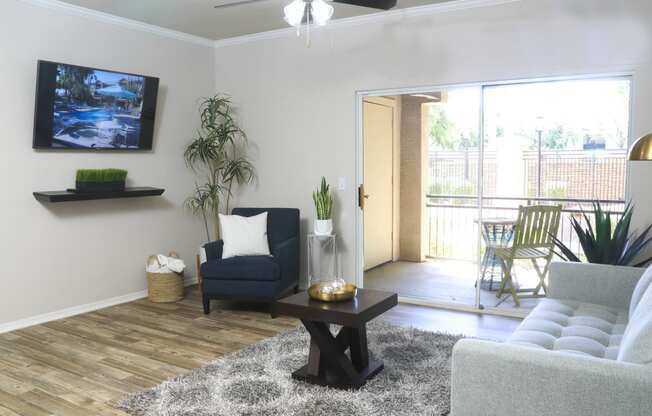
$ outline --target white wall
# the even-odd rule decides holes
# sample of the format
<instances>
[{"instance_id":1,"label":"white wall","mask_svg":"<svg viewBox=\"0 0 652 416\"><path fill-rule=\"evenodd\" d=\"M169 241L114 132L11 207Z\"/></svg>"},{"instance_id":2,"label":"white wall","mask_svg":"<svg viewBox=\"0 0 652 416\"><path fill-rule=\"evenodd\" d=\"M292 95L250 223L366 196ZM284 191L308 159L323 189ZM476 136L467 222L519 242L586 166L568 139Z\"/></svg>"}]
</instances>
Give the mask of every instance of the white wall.
<instances>
[{"instance_id":1,"label":"white wall","mask_svg":"<svg viewBox=\"0 0 652 416\"><path fill-rule=\"evenodd\" d=\"M176 249L191 266L189 273L194 275L194 255L203 235L200 223L182 208L182 203L192 189L193 180L182 159L183 146L190 140L197 125L196 99L213 91L213 48L66 14L15 0L1 0L0 5L0 174L2 181L0 215L0 324L36 315L145 290L144 262L149 254ZM141 153L36 152L31 149L37 58L149 75L159 77L161 81L153 152ZM129 169L129 185L156 186L167 189L163 197L50 204L41 204L33 198L32 191L55 190L73 186L76 168L115 167Z\"/></svg>"},{"instance_id":2,"label":"white wall","mask_svg":"<svg viewBox=\"0 0 652 416\"><path fill-rule=\"evenodd\" d=\"M355 174L355 91L360 90L623 71L634 71L633 137L652 131L652 3L647 0L528 0L499 6L388 20L356 26L333 26L314 35L311 49L292 36L218 48L215 52L208 47L62 13L15 0L2 0L0 7L0 176L3 184L0 211L0 324L139 291L146 287L142 268L148 254L176 248L189 264L203 235L201 225L183 209L182 203L192 187L193 178L184 165L180 154L196 128L196 99L214 90L233 94L244 127L251 139L259 183L243 192L239 205L292 206L302 209L304 233L312 229L313 210L310 193L324 174L335 185L339 176L346 178L347 189L337 194L337 231L341 236L345 277L354 280ZM158 76L161 80L154 151L145 153L38 152L31 149L36 68L37 58ZM166 187L163 198L95 201L49 205L35 201L32 191L61 189L73 185L75 169L87 167L121 167L129 170L130 184ZM631 167L631 194L637 204L637 224L652 222L650 183L652 164L641 162Z\"/></svg>"},{"instance_id":3,"label":"white wall","mask_svg":"<svg viewBox=\"0 0 652 416\"><path fill-rule=\"evenodd\" d=\"M407 17L355 26L338 26L313 34L312 48L306 48L303 40L290 36L222 47L216 51L216 90L231 93L240 107L243 125L256 149L259 185L244 192L241 205L299 206L303 216L312 222L313 214L310 192L323 174L334 184L339 176L347 178L348 190L339 193L336 222L344 252L344 272L349 281L354 279L355 175L355 91L471 82L628 71L634 71L633 137L652 130L652 4L649 0L525 0L515 3L415 17ZM632 182L631 196L638 202L636 223L652 222L652 209L649 203L652 163L643 163L632 169L639 179ZM305 223L304 232L312 227Z\"/></svg>"}]
</instances>

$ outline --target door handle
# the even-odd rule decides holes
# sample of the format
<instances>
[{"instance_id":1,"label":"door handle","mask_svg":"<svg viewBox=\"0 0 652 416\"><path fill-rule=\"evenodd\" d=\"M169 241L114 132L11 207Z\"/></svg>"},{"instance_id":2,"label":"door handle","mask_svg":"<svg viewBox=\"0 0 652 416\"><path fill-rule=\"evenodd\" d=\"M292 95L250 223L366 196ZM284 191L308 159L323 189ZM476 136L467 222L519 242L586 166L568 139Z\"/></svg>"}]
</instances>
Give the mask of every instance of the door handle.
<instances>
[{"instance_id":1,"label":"door handle","mask_svg":"<svg viewBox=\"0 0 652 416\"><path fill-rule=\"evenodd\" d=\"M360 209L364 210L365 202L365 200L369 198L369 195L364 193L364 184L361 184L358 189L358 202Z\"/></svg>"}]
</instances>

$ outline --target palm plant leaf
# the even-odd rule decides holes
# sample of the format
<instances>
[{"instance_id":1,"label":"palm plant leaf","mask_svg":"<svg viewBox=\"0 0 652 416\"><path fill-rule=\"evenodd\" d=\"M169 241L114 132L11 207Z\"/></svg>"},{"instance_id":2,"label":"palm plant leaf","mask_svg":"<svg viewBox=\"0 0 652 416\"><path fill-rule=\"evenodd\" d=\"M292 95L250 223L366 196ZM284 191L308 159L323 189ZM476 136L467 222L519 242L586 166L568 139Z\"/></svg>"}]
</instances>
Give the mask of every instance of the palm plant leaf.
<instances>
[{"instance_id":1,"label":"palm plant leaf","mask_svg":"<svg viewBox=\"0 0 652 416\"><path fill-rule=\"evenodd\" d=\"M636 250L635 246L637 246L645 239L645 235L649 232L649 228L645 232L645 233L638 237L634 234L630 235L629 228L630 230L631 221L633 213L633 209L630 203L626 207L620 220L616 225L614 232L614 240L624 247L621 253L619 253L618 264L628 264L632 260L631 255L636 255L636 251L629 251L632 249Z\"/></svg>"},{"instance_id":2,"label":"palm plant leaf","mask_svg":"<svg viewBox=\"0 0 652 416\"><path fill-rule=\"evenodd\" d=\"M630 264L646 247L652 243L652 237L647 237L652 227L650 224L640 235L635 234L637 233L632 234L631 238L627 241L626 246L621 256L621 260L620 264ZM643 262L646 263L647 261Z\"/></svg>"},{"instance_id":3,"label":"palm plant leaf","mask_svg":"<svg viewBox=\"0 0 652 416\"><path fill-rule=\"evenodd\" d=\"M595 238L595 242L594 246L596 259L601 263L611 263L611 235L612 231L611 226L610 215L606 215L598 203L594 203Z\"/></svg>"},{"instance_id":4,"label":"palm plant leaf","mask_svg":"<svg viewBox=\"0 0 652 416\"><path fill-rule=\"evenodd\" d=\"M585 230L577 219L572 217L570 221L572 226L575 231L581 246L589 262L594 262L598 260L595 256L596 251L594 247L594 239L593 235L592 230ZM585 215L586 221L588 221L588 219ZM588 223L590 227L590 222L588 222Z\"/></svg>"},{"instance_id":5,"label":"palm plant leaf","mask_svg":"<svg viewBox=\"0 0 652 416\"><path fill-rule=\"evenodd\" d=\"M652 228L651 224L639 235L630 232L630 227L633 214L633 208L631 204L627 204L623 213L617 221L613 222L611 217L613 213L603 209L598 201L593 206L594 227L586 212L582 211L583 224L573 216L570 220L571 225L576 234L585 256L588 262L595 263L618 265L630 265L652 242L652 237L648 237ZM553 238L555 245L559 250L558 256L568 261L579 261L578 257L557 238ZM639 266L651 261L652 257L640 262L634 265Z\"/></svg>"},{"instance_id":6,"label":"palm plant leaf","mask_svg":"<svg viewBox=\"0 0 652 416\"><path fill-rule=\"evenodd\" d=\"M227 183L234 181L238 184L242 184L249 183L253 179L254 171L253 166L247 159L240 157L234 159L226 160L224 168L222 172L222 178L223 182Z\"/></svg>"},{"instance_id":7,"label":"palm plant leaf","mask_svg":"<svg viewBox=\"0 0 652 416\"><path fill-rule=\"evenodd\" d=\"M200 105L200 119L203 130L213 130L220 125L220 119L231 119L230 110L231 101L229 96L221 95L216 95L216 96L203 99Z\"/></svg>"},{"instance_id":8,"label":"palm plant leaf","mask_svg":"<svg viewBox=\"0 0 652 416\"><path fill-rule=\"evenodd\" d=\"M199 166L203 166L207 164L211 161L219 157L223 150L222 146L212 137L199 134L197 138L184 150L184 157L186 164L194 170L197 171Z\"/></svg>"},{"instance_id":9,"label":"palm plant leaf","mask_svg":"<svg viewBox=\"0 0 652 416\"><path fill-rule=\"evenodd\" d=\"M646 259L637 263L633 264L633 267L645 267L648 263L652 262L652 257L650 257Z\"/></svg>"},{"instance_id":10,"label":"palm plant leaf","mask_svg":"<svg viewBox=\"0 0 652 416\"><path fill-rule=\"evenodd\" d=\"M569 248L558 238L554 235L550 235L554 241L553 242L560 252L554 251L557 256L566 261L575 262L581 262L581 261L570 248Z\"/></svg>"}]
</instances>

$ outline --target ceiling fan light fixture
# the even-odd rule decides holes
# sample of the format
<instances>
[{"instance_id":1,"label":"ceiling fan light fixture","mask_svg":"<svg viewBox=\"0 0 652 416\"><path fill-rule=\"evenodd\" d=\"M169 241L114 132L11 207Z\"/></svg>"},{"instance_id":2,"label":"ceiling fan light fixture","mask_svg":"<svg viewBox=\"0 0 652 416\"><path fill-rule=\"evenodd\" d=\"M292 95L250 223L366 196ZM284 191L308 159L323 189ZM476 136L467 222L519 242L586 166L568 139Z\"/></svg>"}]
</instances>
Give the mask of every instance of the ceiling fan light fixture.
<instances>
[{"instance_id":1,"label":"ceiling fan light fixture","mask_svg":"<svg viewBox=\"0 0 652 416\"><path fill-rule=\"evenodd\" d=\"M306 11L306 2L302 0L294 0L289 4L284 7L284 19L290 26L299 27L303 21L304 15Z\"/></svg>"},{"instance_id":2,"label":"ceiling fan light fixture","mask_svg":"<svg viewBox=\"0 0 652 416\"><path fill-rule=\"evenodd\" d=\"M333 14L334 10L333 6L329 5L323 0L312 0L310 4L310 10L312 18L315 24L320 26L324 26L331 18Z\"/></svg>"},{"instance_id":3,"label":"ceiling fan light fixture","mask_svg":"<svg viewBox=\"0 0 652 416\"><path fill-rule=\"evenodd\" d=\"M294 0L284 7L284 20L291 26L296 27L297 36L301 35L301 28L305 22L306 45L310 47L310 33L311 25L324 26L333 17L334 8L323 0Z\"/></svg>"}]
</instances>

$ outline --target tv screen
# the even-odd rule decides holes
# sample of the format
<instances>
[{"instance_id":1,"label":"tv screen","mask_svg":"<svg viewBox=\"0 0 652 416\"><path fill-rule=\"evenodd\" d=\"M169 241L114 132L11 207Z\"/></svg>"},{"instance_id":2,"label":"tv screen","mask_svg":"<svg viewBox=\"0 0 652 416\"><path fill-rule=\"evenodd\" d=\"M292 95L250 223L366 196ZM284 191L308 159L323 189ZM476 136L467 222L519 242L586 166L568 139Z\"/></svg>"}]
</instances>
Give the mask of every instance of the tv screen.
<instances>
[{"instance_id":1,"label":"tv screen","mask_svg":"<svg viewBox=\"0 0 652 416\"><path fill-rule=\"evenodd\" d=\"M33 147L40 149L144 150L150 150L152 145L158 87L158 78L44 61L38 61L38 67L35 120Z\"/></svg>"}]
</instances>

